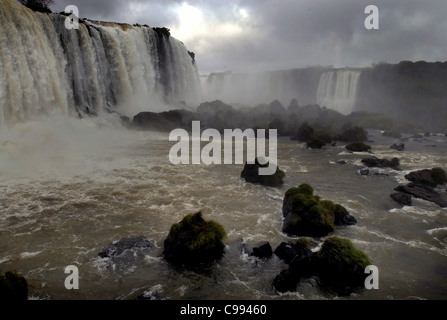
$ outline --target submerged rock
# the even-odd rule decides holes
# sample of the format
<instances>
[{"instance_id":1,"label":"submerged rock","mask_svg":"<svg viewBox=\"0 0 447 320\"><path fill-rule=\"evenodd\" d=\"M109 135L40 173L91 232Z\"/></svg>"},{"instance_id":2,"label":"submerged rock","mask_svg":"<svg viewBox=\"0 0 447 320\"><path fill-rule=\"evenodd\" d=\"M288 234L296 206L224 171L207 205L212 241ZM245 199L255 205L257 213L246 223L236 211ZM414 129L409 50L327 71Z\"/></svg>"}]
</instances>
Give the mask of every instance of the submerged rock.
<instances>
[{"instance_id":1,"label":"submerged rock","mask_svg":"<svg viewBox=\"0 0 447 320\"><path fill-rule=\"evenodd\" d=\"M353 142L355 143L348 144L345 148L350 151L355 152L366 152L370 151L371 148L372 147L361 142Z\"/></svg>"},{"instance_id":2,"label":"submerged rock","mask_svg":"<svg viewBox=\"0 0 447 320\"><path fill-rule=\"evenodd\" d=\"M403 143L399 143L401 144L394 144L390 146L390 149L393 149L399 151L404 151L405 149L405 144Z\"/></svg>"},{"instance_id":3,"label":"submerged rock","mask_svg":"<svg viewBox=\"0 0 447 320\"><path fill-rule=\"evenodd\" d=\"M111 258L120 256L124 253L129 250L136 251L146 251L152 249L152 244L147 238L143 236L131 238L125 238L111 244L104 248L98 255L102 258Z\"/></svg>"},{"instance_id":4,"label":"submerged rock","mask_svg":"<svg viewBox=\"0 0 447 320\"><path fill-rule=\"evenodd\" d=\"M211 265L216 261L221 258L224 253L225 246L223 240L227 234L224 229L219 223L212 221L204 221L201 211L193 215L188 215L184 218L179 223L173 224L167 237L164 242L164 247L163 254L166 260L176 266L182 266L188 268L206 267Z\"/></svg>"},{"instance_id":5,"label":"submerged rock","mask_svg":"<svg viewBox=\"0 0 447 320\"><path fill-rule=\"evenodd\" d=\"M25 278L17 273L9 271L3 274L0 274L0 298L2 301L7 300L28 300L28 284Z\"/></svg>"},{"instance_id":6,"label":"submerged rock","mask_svg":"<svg viewBox=\"0 0 447 320\"><path fill-rule=\"evenodd\" d=\"M349 215L348 211L342 206L327 200L320 200L320 197L313 194L313 188L307 184L303 184L296 188L291 188L285 193L285 197L283 201L283 213L284 217L283 226L283 232L289 235L305 236L318 237L325 236L334 231L336 225L350 225L356 223L355 219Z\"/></svg>"},{"instance_id":7,"label":"submerged rock","mask_svg":"<svg viewBox=\"0 0 447 320\"><path fill-rule=\"evenodd\" d=\"M307 143L307 148L312 149L320 149L326 145L327 144L323 141L318 139L313 139L313 140Z\"/></svg>"},{"instance_id":8,"label":"submerged rock","mask_svg":"<svg viewBox=\"0 0 447 320\"><path fill-rule=\"evenodd\" d=\"M265 168L269 166L269 164L261 165L257 158L255 164L250 164L246 163L242 172L241 173L241 177L245 179L246 181L251 183L274 187L278 187L284 184L283 178L285 177L284 171L280 170L278 165L276 171L273 175L259 175L259 168Z\"/></svg>"}]
</instances>

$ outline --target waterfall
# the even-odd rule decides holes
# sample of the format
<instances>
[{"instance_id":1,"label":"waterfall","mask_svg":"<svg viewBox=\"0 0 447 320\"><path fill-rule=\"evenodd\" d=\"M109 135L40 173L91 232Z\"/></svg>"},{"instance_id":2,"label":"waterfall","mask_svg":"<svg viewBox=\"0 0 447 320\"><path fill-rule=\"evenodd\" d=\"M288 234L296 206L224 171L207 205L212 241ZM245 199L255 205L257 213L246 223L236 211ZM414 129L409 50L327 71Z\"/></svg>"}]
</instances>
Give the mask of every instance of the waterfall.
<instances>
[{"instance_id":1,"label":"waterfall","mask_svg":"<svg viewBox=\"0 0 447 320\"><path fill-rule=\"evenodd\" d=\"M317 103L321 106L325 106L329 108L334 109L344 114L348 114L352 112L356 101L358 82L361 72L354 70L338 70L336 71L331 71L324 73L321 77L317 93Z\"/></svg>"},{"instance_id":2,"label":"waterfall","mask_svg":"<svg viewBox=\"0 0 447 320\"><path fill-rule=\"evenodd\" d=\"M168 35L160 34L148 27L80 20L78 31L65 29L65 16L58 14L46 14L34 12L12 0L0 0L0 124L11 124L44 115L55 113L73 115L84 112L89 113L98 113L113 109L127 115L131 116L141 111L160 111L179 104L196 106L200 101L200 85L196 67L185 46L179 41Z\"/></svg>"}]
</instances>

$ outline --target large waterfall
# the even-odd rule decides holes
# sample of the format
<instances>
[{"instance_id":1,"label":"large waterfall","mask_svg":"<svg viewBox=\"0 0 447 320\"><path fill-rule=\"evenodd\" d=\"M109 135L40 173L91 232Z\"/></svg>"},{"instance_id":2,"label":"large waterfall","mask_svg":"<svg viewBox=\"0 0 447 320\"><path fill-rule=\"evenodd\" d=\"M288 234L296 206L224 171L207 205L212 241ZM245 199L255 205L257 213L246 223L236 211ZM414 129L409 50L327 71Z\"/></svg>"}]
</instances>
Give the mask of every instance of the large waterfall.
<instances>
[{"instance_id":1,"label":"large waterfall","mask_svg":"<svg viewBox=\"0 0 447 320\"><path fill-rule=\"evenodd\" d=\"M352 112L356 101L358 83L361 72L356 70L338 70L336 71L329 71L323 74L318 87L317 96L317 103L321 106L325 106L329 108L334 109L344 114L348 114Z\"/></svg>"},{"instance_id":2,"label":"large waterfall","mask_svg":"<svg viewBox=\"0 0 447 320\"><path fill-rule=\"evenodd\" d=\"M65 28L65 16L58 14L48 14L36 13L11 0L0 0L0 123L13 123L33 118L38 115L56 113L69 114L86 113L100 113L104 110L114 109L130 116L141 111L160 111L170 106L181 105L196 105L200 100L200 85L196 68L193 60L183 43L166 34L147 27L122 24L96 22L85 20L80 21L78 30L69 30Z\"/></svg>"}]
</instances>

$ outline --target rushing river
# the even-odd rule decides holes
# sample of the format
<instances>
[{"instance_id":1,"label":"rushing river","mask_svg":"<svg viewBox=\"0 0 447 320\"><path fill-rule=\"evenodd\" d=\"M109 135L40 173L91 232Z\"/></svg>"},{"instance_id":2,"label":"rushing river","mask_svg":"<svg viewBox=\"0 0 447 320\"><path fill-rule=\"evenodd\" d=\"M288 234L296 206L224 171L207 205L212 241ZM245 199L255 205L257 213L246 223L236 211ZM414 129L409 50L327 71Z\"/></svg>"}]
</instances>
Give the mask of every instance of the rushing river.
<instances>
[{"instance_id":1,"label":"rushing river","mask_svg":"<svg viewBox=\"0 0 447 320\"><path fill-rule=\"evenodd\" d=\"M294 293L278 294L272 288L271 281L286 265L274 256L268 260L257 260L241 250L241 242L253 245L261 241L269 241L274 249L283 241L293 240L282 233L282 200L286 190L305 182L310 183L321 197L344 205L358 221L357 225L337 228L333 235L350 239L356 247L366 252L380 273L380 290L360 290L345 299L447 299L447 210L426 201L414 200L412 207L401 207L390 198L394 188L405 181L404 175L413 170L437 167L447 168L447 138L442 135L406 140L406 151L398 152L388 147L398 140L382 136L379 131L369 130L372 150L377 157L400 157L402 171L387 169L371 169L370 176L360 176L357 172L366 153L348 153L342 144L320 150L309 150L303 145L284 137L278 139L278 164L286 173L285 184L279 189L245 183L240 177L243 165L171 165L168 155L173 142L168 142L168 134L128 130L108 119L79 120L63 117L26 122L0 132L0 271L16 270L28 279L31 299L132 299L142 294L163 299L332 299L336 297L323 294L313 279L301 282ZM199 210L203 211L205 219L212 219L222 224L227 232L225 256L214 267L202 273L174 270L162 257L163 243L172 224ZM144 235L153 242L153 248L148 254L138 255L124 262L100 258L97 254L106 246L118 239ZM64 268L69 265L79 266L79 290L66 290ZM324 239L312 239L313 250L317 250ZM336 164L337 160L346 160L346 165ZM445 196L445 187L436 189Z\"/></svg>"}]
</instances>

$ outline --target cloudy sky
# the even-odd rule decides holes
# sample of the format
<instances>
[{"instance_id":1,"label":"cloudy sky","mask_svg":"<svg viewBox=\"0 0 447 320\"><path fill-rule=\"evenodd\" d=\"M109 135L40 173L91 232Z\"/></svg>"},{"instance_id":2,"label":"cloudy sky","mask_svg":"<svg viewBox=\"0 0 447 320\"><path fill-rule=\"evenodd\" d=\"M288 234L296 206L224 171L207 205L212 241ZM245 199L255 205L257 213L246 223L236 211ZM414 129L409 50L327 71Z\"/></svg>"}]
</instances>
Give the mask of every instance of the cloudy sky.
<instances>
[{"instance_id":1,"label":"cloudy sky","mask_svg":"<svg viewBox=\"0 0 447 320\"><path fill-rule=\"evenodd\" d=\"M56 12L63 11L66 5L73 4L79 7L81 17L109 21L146 24L153 26L164 26L170 28L173 36L185 43L189 50L195 52L200 73L205 74L217 71L240 71L285 69L317 65L341 67L345 66L360 67L383 61L394 63L403 60L447 61L447 0L259 0L199 0L195 1L157 0L55 0L51 8ZM366 30L364 22L368 15L363 12L368 4L375 4L379 10L379 30Z\"/></svg>"}]
</instances>

